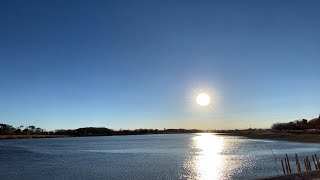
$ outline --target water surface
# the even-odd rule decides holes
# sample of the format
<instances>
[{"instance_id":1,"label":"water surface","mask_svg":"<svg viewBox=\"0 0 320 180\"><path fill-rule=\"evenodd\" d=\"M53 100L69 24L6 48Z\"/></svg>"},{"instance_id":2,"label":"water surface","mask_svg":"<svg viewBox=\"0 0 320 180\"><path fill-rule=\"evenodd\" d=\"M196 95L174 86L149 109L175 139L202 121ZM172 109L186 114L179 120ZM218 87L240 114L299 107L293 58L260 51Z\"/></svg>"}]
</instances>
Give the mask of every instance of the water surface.
<instances>
[{"instance_id":1,"label":"water surface","mask_svg":"<svg viewBox=\"0 0 320 180\"><path fill-rule=\"evenodd\" d=\"M254 140L238 137L213 134L201 133L199 134L142 135L138 136L115 136L93 137L60 138L44 139L27 139L5 140L0 140L0 165L1 179L118 179L230 179L253 179L282 173L280 159L287 153L293 158L294 152L302 157L316 153L320 156L320 144L287 142L286 141Z\"/></svg>"}]
</instances>

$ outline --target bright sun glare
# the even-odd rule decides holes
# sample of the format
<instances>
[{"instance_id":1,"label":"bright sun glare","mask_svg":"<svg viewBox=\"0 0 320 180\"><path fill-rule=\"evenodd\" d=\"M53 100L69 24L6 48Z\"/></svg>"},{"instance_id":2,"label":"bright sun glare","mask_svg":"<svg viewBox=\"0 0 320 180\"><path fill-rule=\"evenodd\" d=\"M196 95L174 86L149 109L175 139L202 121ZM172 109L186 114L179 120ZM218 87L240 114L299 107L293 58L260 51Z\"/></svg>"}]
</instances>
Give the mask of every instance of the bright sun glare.
<instances>
[{"instance_id":1,"label":"bright sun glare","mask_svg":"<svg viewBox=\"0 0 320 180\"><path fill-rule=\"evenodd\" d=\"M210 104L210 100L211 100L209 95L205 93L200 93L202 94L198 94L196 100L197 104L199 104L201 106L206 106Z\"/></svg>"},{"instance_id":2,"label":"bright sun glare","mask_svg":"<svg viewBox=\"0 0 320 180\"><path fill-rule=\"evenodd\" d=\"M197 174L197 177L202 180L212 180L219 179L224 176L220 173L223 168L223 157L220 152L222 152L224 147L224 143L223 140L216 135L207 133L201 133L196 135L193 139L195 143L196 147L199 151L196 158L195 162Z\"/></svg>"}]
</instances>

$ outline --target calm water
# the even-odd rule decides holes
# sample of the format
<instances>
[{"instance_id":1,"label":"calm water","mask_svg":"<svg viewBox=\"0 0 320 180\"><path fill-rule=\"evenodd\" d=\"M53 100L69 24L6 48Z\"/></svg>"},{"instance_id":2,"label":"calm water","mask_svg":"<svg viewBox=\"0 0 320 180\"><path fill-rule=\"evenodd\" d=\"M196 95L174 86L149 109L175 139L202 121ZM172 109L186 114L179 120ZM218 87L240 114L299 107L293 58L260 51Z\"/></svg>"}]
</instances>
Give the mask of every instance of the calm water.
<instances>
[{"instance_id":1,"label":"calm water","mask_svg":"<svg viewBox=\"0 0 320 180\"><path fill-rule=\"evenodd\" d=\"M320 144L297 143L281 141L257 140L252 140L239 137L224 136L213 134L182 134L178 135L152 135L130 136L91 137L71 138L41 139L0 140L0 179L114 179L251 179L273 175L281 174L281 166L278 161L285 153L292 154L297 153L301 156L317 153L320 155ZM271 148L277 159L277 162L271 151Z\"/></svg>"}]
</instances>

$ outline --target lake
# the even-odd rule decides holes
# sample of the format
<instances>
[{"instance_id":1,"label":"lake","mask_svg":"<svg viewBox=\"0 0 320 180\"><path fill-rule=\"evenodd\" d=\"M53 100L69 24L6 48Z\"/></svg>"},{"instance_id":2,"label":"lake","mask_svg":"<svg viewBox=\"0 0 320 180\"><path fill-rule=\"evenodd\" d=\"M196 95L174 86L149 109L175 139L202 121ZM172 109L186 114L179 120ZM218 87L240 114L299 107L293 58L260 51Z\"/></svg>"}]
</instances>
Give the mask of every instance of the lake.
<instances>
[{"instance_id":1,"label":"lake","mask_svg":"<svg viewBox=\"0 0 320 180\"><path fill-rule=\"evenodd\" d=\"M283 141L261 140L255 140L239 137L205 133L197 134L177 134L155 135L120 136L84 137L65 138L0 140L0 165L1 179L123 179L228 179L253 179L273 175L282 174L280 160L287 153L293 161L294 153L298 153L301 162L302 157L316 153L320 156L320 144L287 142ZM292 162L293 169L295 170L294 162Z\"/></svg>"}]
</instances>

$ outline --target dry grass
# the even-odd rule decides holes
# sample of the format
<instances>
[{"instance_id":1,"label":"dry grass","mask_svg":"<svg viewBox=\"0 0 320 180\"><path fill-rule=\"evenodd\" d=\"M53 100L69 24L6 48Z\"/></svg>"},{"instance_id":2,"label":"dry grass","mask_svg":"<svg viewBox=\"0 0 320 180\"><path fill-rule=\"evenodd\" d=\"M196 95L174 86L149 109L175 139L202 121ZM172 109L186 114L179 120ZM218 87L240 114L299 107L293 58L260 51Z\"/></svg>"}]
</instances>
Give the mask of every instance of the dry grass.
<instances>
[{"instance_id":1,"label":"dry grass","mask_svg":"<svg viewBox=\"0 0 320 180\"><path fill-rule=\"evenodd\" d=\"M231 135L242 136L247 137L253 139L268 139L283 140L299 142L314 143L320 143L320 135L319 133L315 133L293 132L286 132L267 130L241 130L239 131L235 131L227 133L227 134Z\"/></svg>"}]
</instances>

